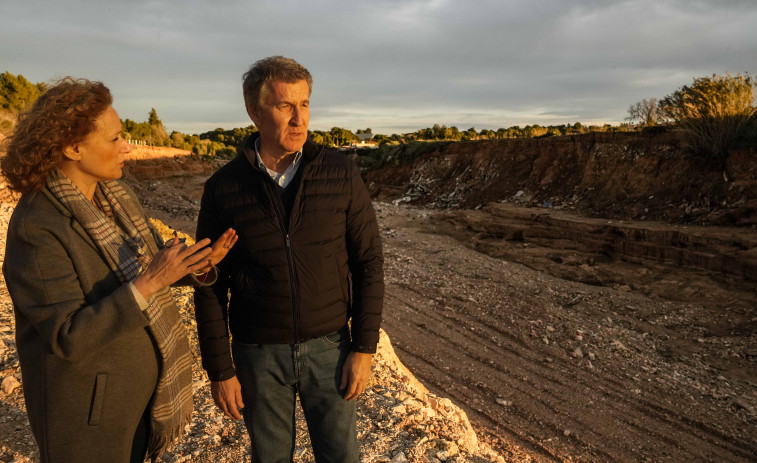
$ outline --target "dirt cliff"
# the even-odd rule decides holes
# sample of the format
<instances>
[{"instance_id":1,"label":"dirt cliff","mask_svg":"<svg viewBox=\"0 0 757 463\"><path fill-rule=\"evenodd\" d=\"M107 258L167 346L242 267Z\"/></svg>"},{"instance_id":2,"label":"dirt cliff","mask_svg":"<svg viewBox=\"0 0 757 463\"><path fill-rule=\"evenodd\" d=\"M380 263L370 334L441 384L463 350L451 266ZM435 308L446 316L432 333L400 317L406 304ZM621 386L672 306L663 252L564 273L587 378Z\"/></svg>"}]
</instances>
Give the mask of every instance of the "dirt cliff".
<instances>
[{"instance_id":1,"label":"dirt cliff","mask_svg":"<svg viewBox=\"0 0 757 463\"><path fill-rule=\"evenodd\" d=\"M588 216L623 219L649 219L689 223L745 226L757 225L757 147L733 150L725 162L688 155L674 132L639 133L595 133L538 139L517 139L430 144L423 153L406 160L409 146L397 148L381 166L366 173L366 181L375 196L414 204L437 207L474 208L493 201L551 208L567 208Z\"/></svg>"}]
</instances>

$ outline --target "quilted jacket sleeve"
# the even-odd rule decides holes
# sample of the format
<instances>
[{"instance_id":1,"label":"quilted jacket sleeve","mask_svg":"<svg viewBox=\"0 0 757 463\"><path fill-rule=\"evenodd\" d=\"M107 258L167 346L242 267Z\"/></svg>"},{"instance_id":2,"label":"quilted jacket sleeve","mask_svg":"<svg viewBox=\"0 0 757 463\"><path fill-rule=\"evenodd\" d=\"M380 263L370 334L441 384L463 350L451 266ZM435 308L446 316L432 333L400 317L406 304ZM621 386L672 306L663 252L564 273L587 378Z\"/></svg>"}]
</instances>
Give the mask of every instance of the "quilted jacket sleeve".
<instances>
[{"instance_id":1,"label":"quilted jacket sleeve","mask_svg":"<svg viewBox=\"0 0 757 463\"><path fill-rule=\"evenodd\" d=\"M355 163L350 160L349 167L351 198L347 215L347 226L346 239L349 266L352 277L352 292L353 296L352 313L352 350L367 353L375 353L379 337L384 291L383 257L382 248L376 217L370 196Z\"/></svg>"}]
</instances>

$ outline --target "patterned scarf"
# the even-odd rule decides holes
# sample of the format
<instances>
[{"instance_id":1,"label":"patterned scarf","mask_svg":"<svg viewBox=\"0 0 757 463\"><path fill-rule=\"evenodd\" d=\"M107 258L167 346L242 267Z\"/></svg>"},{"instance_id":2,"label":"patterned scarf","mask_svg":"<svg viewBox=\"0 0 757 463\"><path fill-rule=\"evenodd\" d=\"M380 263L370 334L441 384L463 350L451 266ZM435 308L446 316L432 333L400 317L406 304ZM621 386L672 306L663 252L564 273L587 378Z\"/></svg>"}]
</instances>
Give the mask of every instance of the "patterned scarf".
<instances>
[{"instance_id":1,"label":"patterned scarf","mask_svg":"<svg viewBox=\"0 0 757 463\"><path fill-rule=\"evenodd\" d=\"M158 251L158 246L141 209L117 181L98 182L94 198L100 210L81 193L59 169L53 169L45 185L52 193L70 212L96 244L109 266L123 283L132 281L146 269L151 259ZM149 305L145 312L149 320L149 331L161 354L158 382L150 405L151 429L147 455L154 461L174 442L183 434L184 427L190 422L193 405L192 400L191 359L187 336L169 288L164 288L147 300Z\"/></svg>"}]
</instances>

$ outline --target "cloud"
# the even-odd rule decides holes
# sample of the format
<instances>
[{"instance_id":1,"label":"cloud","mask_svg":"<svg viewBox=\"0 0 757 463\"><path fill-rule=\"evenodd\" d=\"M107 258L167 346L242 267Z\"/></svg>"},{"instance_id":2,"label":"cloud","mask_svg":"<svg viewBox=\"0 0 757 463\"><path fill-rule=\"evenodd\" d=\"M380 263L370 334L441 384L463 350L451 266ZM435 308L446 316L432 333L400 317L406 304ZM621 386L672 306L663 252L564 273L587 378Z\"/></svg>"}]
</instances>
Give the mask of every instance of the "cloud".
<instances>
[{"instance_id":1,"label":"cloud","mask_svg":"<svg viewBox=\"0 0 757 463\"><path fill-rule=\"evenodd\" d=\"M4 27L0 32L0 42L15 44L0 50L0 60L9 71L39 82L69 74L102 80L113 90L120 115L142 121L153 106L169 129L190 131L200 127L226 127L229 122L249 123L241 103L240 76L254 60L274 54L290 55L308 67L314 76L312 129L329 129L332 125L350 128L371 127L377 133L428 127L435 123L493 128L512 125L563 123L567 120L621 122L629 105L643 98L662 97L695 77L715 73L757 71L757 5L753 1L671 0L606 1L602 0L559 1L485 0L464 3L440 0L273 1L199 0L181 3L153 0L109 4L92 0L46 1L28 0L4 5Z\"/></svg>"}]
</instances>

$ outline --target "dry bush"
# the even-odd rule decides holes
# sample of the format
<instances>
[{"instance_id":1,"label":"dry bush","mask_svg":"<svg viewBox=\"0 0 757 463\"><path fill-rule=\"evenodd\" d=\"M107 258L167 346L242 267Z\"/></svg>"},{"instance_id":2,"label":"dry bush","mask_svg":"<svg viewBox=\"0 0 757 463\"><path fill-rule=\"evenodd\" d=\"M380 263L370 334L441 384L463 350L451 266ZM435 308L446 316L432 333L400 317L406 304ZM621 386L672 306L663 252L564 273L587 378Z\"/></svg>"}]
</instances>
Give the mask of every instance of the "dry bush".
<instances>
[{"instance_id":1,"label":"dry bush","mask_svg":"<svg viewBox=\"0 0 757 463\"><path fill-rule=\"evenodd\" d=\"M732 76L727 74L709 77L695 78L692 86L684 86L661 100L660 107L664 115L672 120L682 131L686 144L696 151L720 159L727 155L727 149L755 117L754 94L754 81L749 74Z\"/></svg>"}]
</instances>

